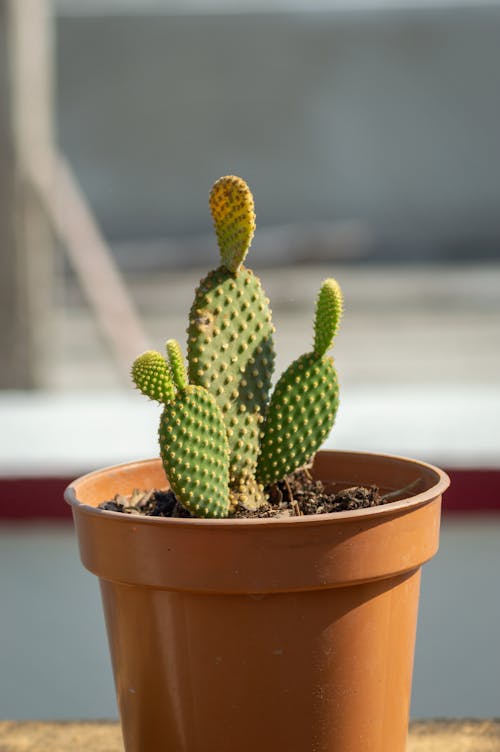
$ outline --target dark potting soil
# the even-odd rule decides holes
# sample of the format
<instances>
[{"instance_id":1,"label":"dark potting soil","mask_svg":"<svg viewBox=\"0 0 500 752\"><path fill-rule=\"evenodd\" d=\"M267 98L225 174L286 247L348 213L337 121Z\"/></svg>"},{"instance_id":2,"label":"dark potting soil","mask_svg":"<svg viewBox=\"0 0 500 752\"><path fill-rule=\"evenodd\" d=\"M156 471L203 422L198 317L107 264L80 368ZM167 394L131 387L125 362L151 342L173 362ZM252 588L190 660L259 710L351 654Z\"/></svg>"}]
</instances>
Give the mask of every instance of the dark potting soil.
<instances>
[{"instance_id":1,"label":"dark potting soil","mask_svg":"<svg viewBox=\"0 0 500 752\"><path fill-rule=\"evenodd\" d=\"M256 510L249 510L239 505L229 516L233 518L279 518L353 510L381 505L404 497L411 488L405 488L398 492L381 495L377 486L362 487L357 486L337 491L327 490L322 482L313 478L307 466L294 472L281 481L267 488L268 503ZM181 517L188 518L193 516L177 499L173 491L151 490L144 491L136 490L129 496L118 495L112 500L99 504L100 509L128 514L162 517Z\"/></svg>"}]
</instances>

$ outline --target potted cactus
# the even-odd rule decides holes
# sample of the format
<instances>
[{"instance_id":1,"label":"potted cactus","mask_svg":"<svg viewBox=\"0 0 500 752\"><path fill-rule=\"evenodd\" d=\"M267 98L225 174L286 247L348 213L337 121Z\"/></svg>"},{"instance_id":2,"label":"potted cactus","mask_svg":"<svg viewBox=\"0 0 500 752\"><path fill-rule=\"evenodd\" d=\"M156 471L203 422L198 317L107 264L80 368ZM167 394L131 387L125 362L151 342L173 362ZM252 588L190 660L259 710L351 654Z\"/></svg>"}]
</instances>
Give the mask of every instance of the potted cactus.
<instances>
[{"instance_id":1,"label":"potted cactus","mask_svg":"<svg viewBox=\"0 0 500 752\"><path fill-rule=\"evenodd\" d=\"M174 339L167 342L168 363L159 352L150 351L137 358L132 368L132 378L138 389L152 399L164 403L159 432L161 457L171 485L180 501L197 517L225 517L238 505L255 510L265 501L264 486L279 480L310 459L328 435L334 422L338 404L338 385L333 360L327 355L338 327L342 311L342 294L334 279L324 281L318 296L313 350L294 361L284 373L269 399L274 362L273 327L268 302L258 277L243 265L255 228L253 197L244 181L234 176L220 178L212 188L210 203L221 254L221 265L206 276L197 288L189 319L188 336L188 374L185 369L179 344Z\"/></svg>"},{"instance_id":2,"label":"potted cactus","mask_svg":"<svg viewBox=\"0 0 500 752\"><path fill-rule=\"evenodd\" d=\"M406 458L358 453L317 451L333 426L338 404L338 383L330 351L342 314L342 294L334 279L324 281L317 297L312 351L299 357L284 371L270 395L274 360L273 331L269 303L256 276L243 264L256 227L252 195L243 180L227 175L213 185L210 201L222 262L200 282L190 311L186 367L179 343L167 340L167 357L153 350L138 357L132 367L132 378L139 391L164 405L159 428L160 460L149 460L97 471L75 481L65 494L73 510L83 562L100 580L126 752L222 752L287 749L291 752L404 752L406 741L420 568L438 549L440 498L449 481L440 469ZM312 460L312 475L328 487L377 485L388 499L398 489L412 487L412 495L384 504L337 513L259 517L274 484ZM99 508L101 502L133 489L171 488L186 517L131 516Z\"/></svg>"}]
</instances>

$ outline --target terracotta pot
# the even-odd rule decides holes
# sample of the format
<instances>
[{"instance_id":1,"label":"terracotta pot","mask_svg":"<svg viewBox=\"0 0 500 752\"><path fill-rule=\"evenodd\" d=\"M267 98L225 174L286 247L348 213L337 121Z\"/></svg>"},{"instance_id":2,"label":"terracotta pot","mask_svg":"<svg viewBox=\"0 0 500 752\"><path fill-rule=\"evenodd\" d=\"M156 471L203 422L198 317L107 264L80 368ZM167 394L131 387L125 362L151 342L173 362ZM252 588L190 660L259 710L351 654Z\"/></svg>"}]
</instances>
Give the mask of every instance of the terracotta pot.
<instances>
[{"instance_id":1,"label":"terracotta pot","mask_svg":"<svg viewBox=\"0 0 500 752\"><path fill-rule=\"evenodd\" d=\"M131 516L94 509L99 502L138 488L167 487L160 461L152 460L109 468L80 478L66 490L66 500L72 505L83 564L100 579L126 752L251 752L405 752L421 565L437 553L441 495L450 481L438 468L404 458L359 453L319 452L314 465L315 476L341 487L376 484L384 491L401 488L419 478L416 494L409 499L365 510L279 520L190 520Z\"/></svg>"}]
</instances>

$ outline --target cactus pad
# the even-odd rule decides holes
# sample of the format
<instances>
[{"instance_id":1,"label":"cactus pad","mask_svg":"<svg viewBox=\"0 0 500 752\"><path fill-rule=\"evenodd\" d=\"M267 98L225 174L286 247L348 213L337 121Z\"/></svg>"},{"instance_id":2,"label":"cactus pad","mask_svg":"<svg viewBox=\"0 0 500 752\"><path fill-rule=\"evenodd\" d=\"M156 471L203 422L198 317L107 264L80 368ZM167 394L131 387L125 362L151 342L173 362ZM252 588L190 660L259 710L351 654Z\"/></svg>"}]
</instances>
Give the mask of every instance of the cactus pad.
<instances>
[{"instance_id":1,"label":"cactus pad","mask_svg":"<svg viewBox=\"0 0 500 752\"><path fill-rule=\"evenodd\" d=\"M231 454L231 480L244 476L254 475L259 448L260 423L267 404L274 364L273 329L268 303L258 279L249 269L243 268L235 276L222 266L210 273L199 285L190 314L190 325L188 331L188 349L189 375L191 383L203 386L213 394L224 416Z\"/></svg>"},{"instance_id":2,"label":"cactus pad","mask_svg":"<svg viewBox=\"0 0 500 752\"><path fill-rule=\"evenodd\" d=\"M314 326L315 335L314 342L314 350L318 356L324 355L331 346L339 325L343 309L343 299L340 287L334 279L331 278L324 281L319 292L316 305L316 312Z\"/></svg>"},{"instance_id":3,"label":"cactus pad","mask_svg":"<svg viewBox=\"0 0 500 752\"><path fill-rule=\"evenodd\" d=\"M158 351L148 351L137 357L132 366L131 373L132 378L137 388L144 394L151 399L164 404L174 398L175 393L169 366L163 356Z\"/></svg>"},{"instance_id":4,"label":"cactus pad","mask_svg":"<svg viewBox=\"0 0 500 752\"><path fill-rule=\"evenodd\" d=\"M170 363L171 372L175 386L179 389L183 389L188 385L186 369L179 343L174 339L169 339L166 344L166 348Z\"/></svg>"},{"instance_id":5,"label":"cactus pad","mask_svg":"<svg viewBox=\"0 0 500 752\"><path fill-rule=\"evenodd\" d=\"M222 263L230 272L237 272L245 258L253 238L255 230L255 218L253 197L245 181L236 176L224 176L215 182L211 190L209 202L220 250Z\"/></svg>"},{"instance_id":6,"label":"cactus pad","mask_svg":"<svg viewBox=\"0 0 500 752\"><path fill-rule=\"evenodd\" d=\"M188 386L177 394L173 401L165 405L160 422L159 433L160 451L166 473L176 497L196 516L209 517L226 517L229 510L229 478L228 445L222 416L213 398L205 389L195 386Z\"/></svg>"},{"instance_id":7,"label":"cactus pad","mask_svg":"<svg viewBox=\"0 0 500 752\"><path fill-rule=\"evenodd\" d=\"M309 461L328 435L333 425L338 407L338 387L336 374L332 359L327 356L319 357L314 353L307 353L292 363L279 379L272 396L267 413L261 441L261 450L257 467L257 479L266 485L278 481L286 475Z\"/></svg>"}]
</instances>

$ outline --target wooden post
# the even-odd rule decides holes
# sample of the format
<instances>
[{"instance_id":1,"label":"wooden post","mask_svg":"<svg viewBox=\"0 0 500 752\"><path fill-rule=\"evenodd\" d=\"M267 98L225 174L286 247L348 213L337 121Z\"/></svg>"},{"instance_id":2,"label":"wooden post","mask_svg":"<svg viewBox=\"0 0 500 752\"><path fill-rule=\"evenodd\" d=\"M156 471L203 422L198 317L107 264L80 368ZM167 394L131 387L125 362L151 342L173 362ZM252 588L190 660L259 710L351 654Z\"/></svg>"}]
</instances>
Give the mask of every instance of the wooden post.
<instances>
[{"instance_id":1,"label":"wooden post","mask_svg":"<svg viewBox=\"0 0 500 752\"><path fill-rule=\"evenodd\" d=\"M121 373L129 381L131 363L137 355L149 348L147 337L109 247L96 221L67 160L59 153L53 153L54 190L48 190L33 174L33 187L37 191L55 233L63 245L85 296Z\"/></svg>"},{"instance_id":2,"label":"wooden post","mask_svg":"<svg viewBox=\"0 0 500 752\"><path fill-rule=\"evenodd\" d=\"M51 0L0 0L0 388L32 388L45 383L45 366L50 340L50 330L53 266L52 237L47 218L31 185L31 175L36 174L39 182L49 186L52 171L53 137L52 107L53 101L52 40Z\"/></svg>"}]
</instances>

